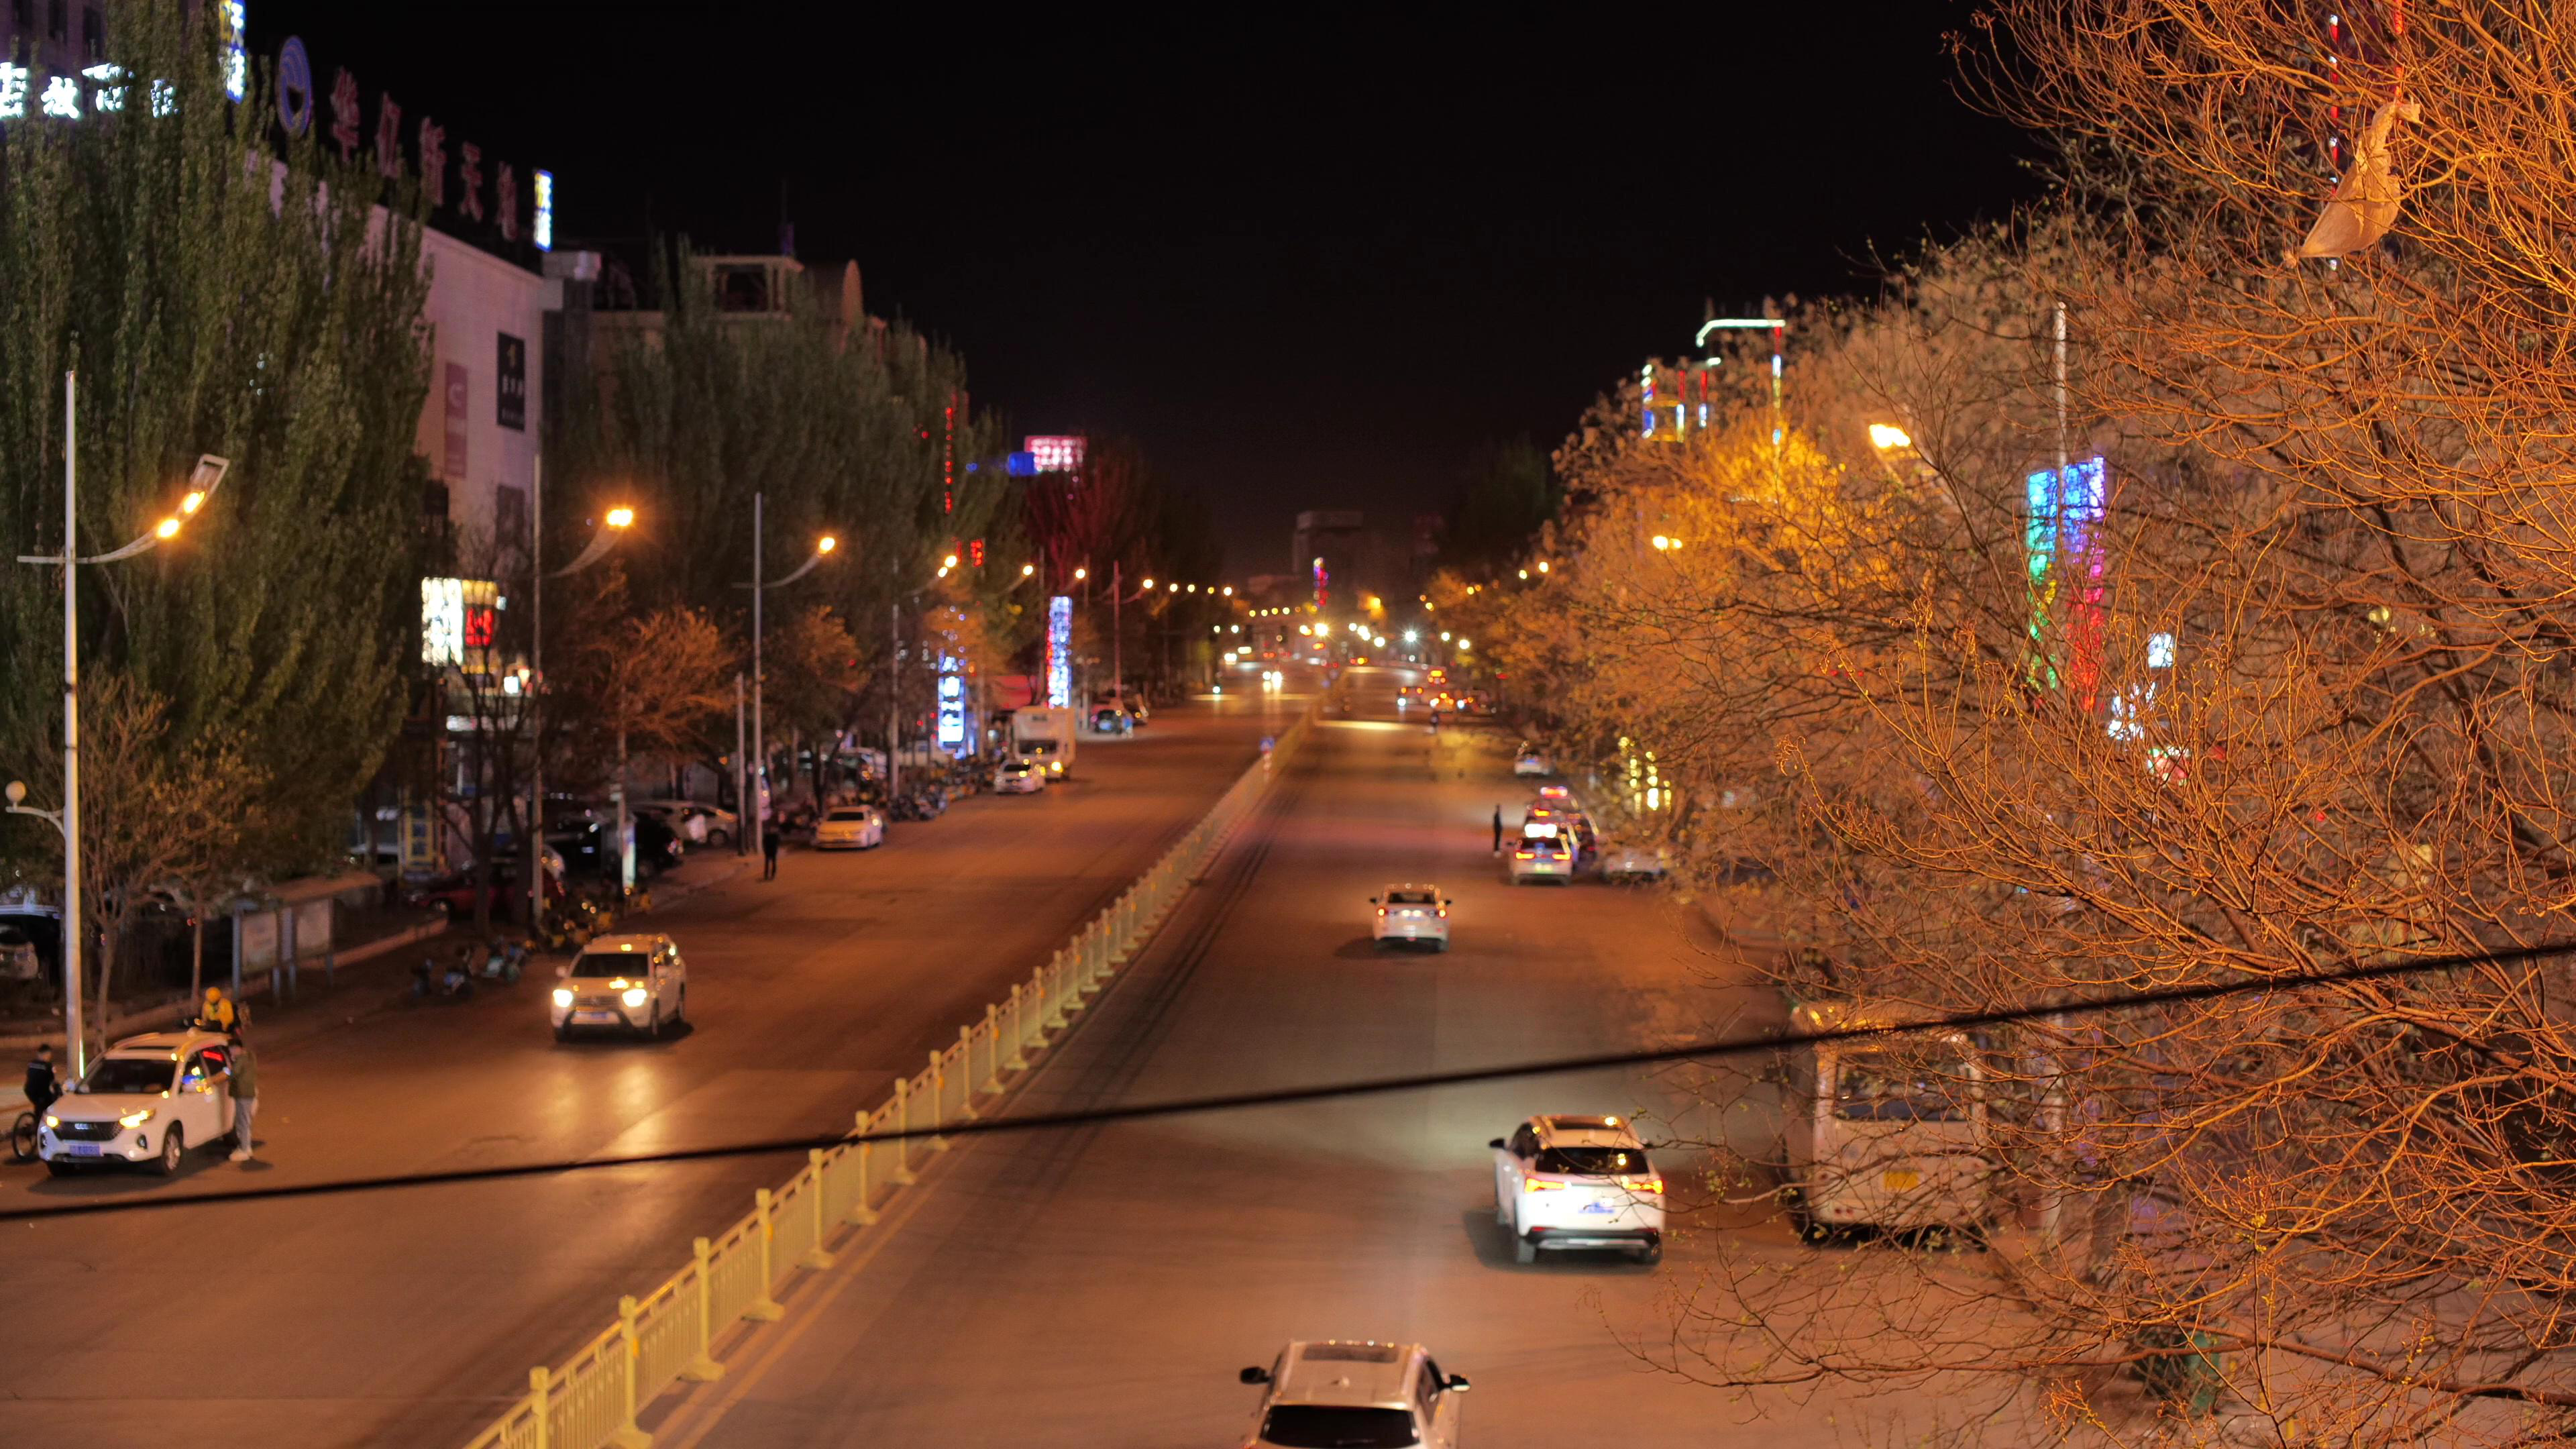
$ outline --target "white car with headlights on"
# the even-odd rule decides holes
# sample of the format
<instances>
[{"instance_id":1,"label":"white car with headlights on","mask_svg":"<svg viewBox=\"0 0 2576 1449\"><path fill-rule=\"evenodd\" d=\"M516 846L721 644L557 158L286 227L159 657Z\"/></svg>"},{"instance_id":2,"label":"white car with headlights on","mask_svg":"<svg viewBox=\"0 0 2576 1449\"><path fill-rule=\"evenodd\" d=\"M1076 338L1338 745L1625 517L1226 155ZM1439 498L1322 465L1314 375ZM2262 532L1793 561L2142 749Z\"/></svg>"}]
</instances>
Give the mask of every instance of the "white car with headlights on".
<instances>
[{"instance_id":1,"label":"white car with headlights on","mask_svg":"<svg viewBox=\"0 0 2576 1449\"><path fill-rule=\"evenodd\" d=\"M1427 945L1436 951L1445 951L1449 943L1448 913L1451 902L1443 898L1435 885L1397 884L1386 887L1382 895L1370 898L1376 908L1372 939L1379 945L1390 943Z\"/></svg>"},{"instance_id":2,"label":"white car with headlights on","mask_svg":"<svg viewBox=\"0 0 2576 1449\"><path fill-rule=\"evenodd\" d=\"M1018 794L1041 793L1048 783L1045 770L1035 762L1022 758L1013 758L1003 762L995 771L993 788L996 794Z\"/></svg>"},{"instance_id":3,"label":"white car with headlights on","mask_svg":"<svg viewBox=\"0 0 2576 1449\"><path fill-rule=\"evenodd\" d=\"M567 1040L575 1030L606 1028L658 1036L687 1019L686 966L674 942L660 934L622 934L594 938L571 963L558 969L559 983L550 996L550 1018L557 1040Z\"/></svg>"},{"instance_id":4,"label":"white car with headlights on","mask_svg":"<svg viewBox=\"0 0 2576 1449\"><path fill-rule=\"evenodd\" d=\"M1665 1187L1632 1127L1615 1116L1552 1115L1529 1118L1507 1139L1492 1140L1497 1222L1509 1231L1517 1263L1532 1264L1541 1250L1612 1249L1628 1252L1647 1265L1661 1261Z\"/></svg>"},{"instance_id":5,"label":"white car with headlights on","mask_svg":"<svg viewBox=\"0 0 2576 1449\"><path fill-rule=\"evenodd\" d=\"M1421 1345L1370 1341L1325 1340L1288 1343L1270 1368L1246 1367L1238 1375L1243 1384L1267 1386L1244 1449L1319 1449L1323 1446L1352 1449L1458 1449L1462 1396L1471 1386L1465 1377L1444 1373Z\"/></svg>"},{"instance_id":6,"label":"white car with headlights on","mask_svg":"<svg viewBox=\"0 0 2576 1449\"><path fill-rule=\"evenodd\" d=\"M841 805L828 808L814 826L813 844L816 849L865 849L880 846L885 842L886 818L872 805Z\"/></svg>"},{"instance_id":7,"label":"white car with headlights on","mask_svg":"<svg viewBox=\"0 0 2576 1449\"><path fill-rule=\"evenodd\" d=\"M112 1163L147 1164L166 1177L178 1171L188 1148L213 1144L230 1135L232 1114L229 1093L230 1040L220 1034L184 1031L145 1034L119 1042L94 1063L86 1076L52 1104L40 1122L36 1149L50 1171L60 1176L86 1166Z\"/></svg>"}]
</instances>

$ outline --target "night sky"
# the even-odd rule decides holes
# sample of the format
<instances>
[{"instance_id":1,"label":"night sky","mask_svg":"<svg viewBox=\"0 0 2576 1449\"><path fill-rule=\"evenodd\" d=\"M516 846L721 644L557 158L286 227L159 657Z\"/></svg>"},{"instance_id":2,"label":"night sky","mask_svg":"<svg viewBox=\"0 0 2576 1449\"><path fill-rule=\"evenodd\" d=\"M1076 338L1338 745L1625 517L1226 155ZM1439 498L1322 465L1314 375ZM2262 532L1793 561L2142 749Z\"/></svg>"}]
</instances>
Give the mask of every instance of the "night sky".
<instances>
[{"instance_id":1,"label":"night sky","mask_svg":"<svg viewBox=\"0 0 2576 1449\"><path fill-rule=\"evenodd\" d=\"M287 33L359 78L498 157L557 173L560 246L674 230L713 250L774 251L783 209L808 265L860 261L872 312L907 317L965 353L979 409L1002 408L1020 431L1128 432L1169 481L1209 499L1241 574L1283 567L1291 518L1302 507L1362 507L1390 520L1442 507L1476 444L1523 434L1552 447L1594 396L1649 355L1679 353L1711 298L1723 309L1868 287L1872 258L2001 214L2036 190L2017 162L2028 142L1957 100L1942 37L1972 13L1949 3L1799 5L1595 9L1550 20L1282 16L1257 9L1031 22L1026 11L927 6L826 20L820 6L478 3L356 6L342 0L249 0L254 52L270 56Z\"/></svg>"}]
</instances>

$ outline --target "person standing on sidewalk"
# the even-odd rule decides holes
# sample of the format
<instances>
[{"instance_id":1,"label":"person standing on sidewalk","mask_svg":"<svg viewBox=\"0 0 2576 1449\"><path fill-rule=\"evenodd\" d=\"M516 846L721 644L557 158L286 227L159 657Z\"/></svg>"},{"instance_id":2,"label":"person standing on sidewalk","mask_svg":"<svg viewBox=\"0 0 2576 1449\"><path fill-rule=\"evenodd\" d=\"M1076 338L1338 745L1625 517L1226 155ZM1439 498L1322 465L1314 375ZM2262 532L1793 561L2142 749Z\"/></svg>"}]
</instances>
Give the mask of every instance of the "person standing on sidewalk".
<instances>
[{"instance_id":1,"label":"person standing on sidewalk","mask_svg":"<svg viewBox=\"0 0 2576 1449\"><path fill-rule=\"evenodd\" d=\"M252 1159L257 1086L255 1053L249 1042L237 1038L231 1052L230 1095L232 1104L235 1145L229 1157L233 1162L245 1162Z\"/></svg>"},{"instance_id":2,"label":"person standing on sidewalk","mask_svg":"<svg viewBox=\"0 0 2576 1449\"><path fill-rule=\"evenodd\" d=\"M1501 854L1504 825L1499 803L1494 808L1492 819L1492 853L1498 858Z\"/></svg>"},{"instance_id":3,"label":"person standing on sidewalk","mask_svg":"<svg viewBox=\"0 0 2576 1449\"><path fill-rule=\"evenodd\" d=\"M774 821L764 821L762 833L762 845L764 857L764 881L775 881L777 874L779 853L781 846L781 836L778 824Z\"/></svg>"}]
</instances>

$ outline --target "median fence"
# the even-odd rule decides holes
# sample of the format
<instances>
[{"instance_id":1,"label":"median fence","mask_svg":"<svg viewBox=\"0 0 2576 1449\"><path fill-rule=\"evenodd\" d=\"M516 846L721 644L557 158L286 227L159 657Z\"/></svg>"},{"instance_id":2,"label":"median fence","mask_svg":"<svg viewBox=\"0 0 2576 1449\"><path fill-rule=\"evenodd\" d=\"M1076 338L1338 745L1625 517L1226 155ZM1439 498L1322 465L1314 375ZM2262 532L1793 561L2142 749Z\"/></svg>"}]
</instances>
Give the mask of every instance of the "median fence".
<instances>
[{"instance_id":1,"label":"median fence","mask_svg":"<svg viewBox=\"0 0 2576 1449\"><path fill-rule=\"evenodd\" d=\"M659 1396L682 1384L718 1380L731 1327L783 1317L778 1295L797 1275L831 1266L835 1241L864 1231L921 1167L949 1146L940 1137L873 1142L860 1139L974 1119L1004 1094L1152 935L1263 795L1273 771L1305 740L1309 724L1301 717L1171 850L1006 998L986 1006L982 1018L959 1027L956 1042L930 1054L921 1072L897 1080L887 1101L856 1113L850 1142L809 1152L807 1163L780 1188L757 1190L749 1213L714 1237L698 1237L678 1271L642 1296L620 1298L615 1319L560 1368L535 1367L526 1393L472 1442L468 1449L578 1449L649 1444L637 1416Z\"/></svg>"}]
</instances>

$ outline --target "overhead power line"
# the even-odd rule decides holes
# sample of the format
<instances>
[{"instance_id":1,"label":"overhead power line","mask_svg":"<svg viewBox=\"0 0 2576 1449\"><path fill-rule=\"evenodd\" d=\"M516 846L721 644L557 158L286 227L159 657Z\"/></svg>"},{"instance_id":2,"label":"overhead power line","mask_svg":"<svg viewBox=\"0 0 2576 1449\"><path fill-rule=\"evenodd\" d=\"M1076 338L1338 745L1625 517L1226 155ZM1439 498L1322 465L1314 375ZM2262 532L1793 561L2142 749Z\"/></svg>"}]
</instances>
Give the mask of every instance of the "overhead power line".
<instances>
[{"instance_id":1,"label":"overhead power line","mask_svg":"<svg viewBox=\"0 0 2576 1449\"><path fill-rule=\"evenodd\" d=\"M1494 1066L1058 1112L961 1121L887 1132L787 1137L634 1155L397 1174L153 1198L118 1198L55 1207L0 1209L0 1223L317 1197L769 1155L853 1145L1064 1130L1162 1118L1298 1104L1611 1069L1729 1058L1799 1047L2010 1024L2049 1018L2088 1018L2151 1006L2176 1005L2416 976L2471 967L2528 964L2576 952L2576 941L2506 951L2473 953L2242 981L2161 988L2106 997L1935 1016L1886 1026L1848 1026L1759 1037L1709 1040L1670 1047L1561 1057Z\"/></svg>"}]
</instances>

